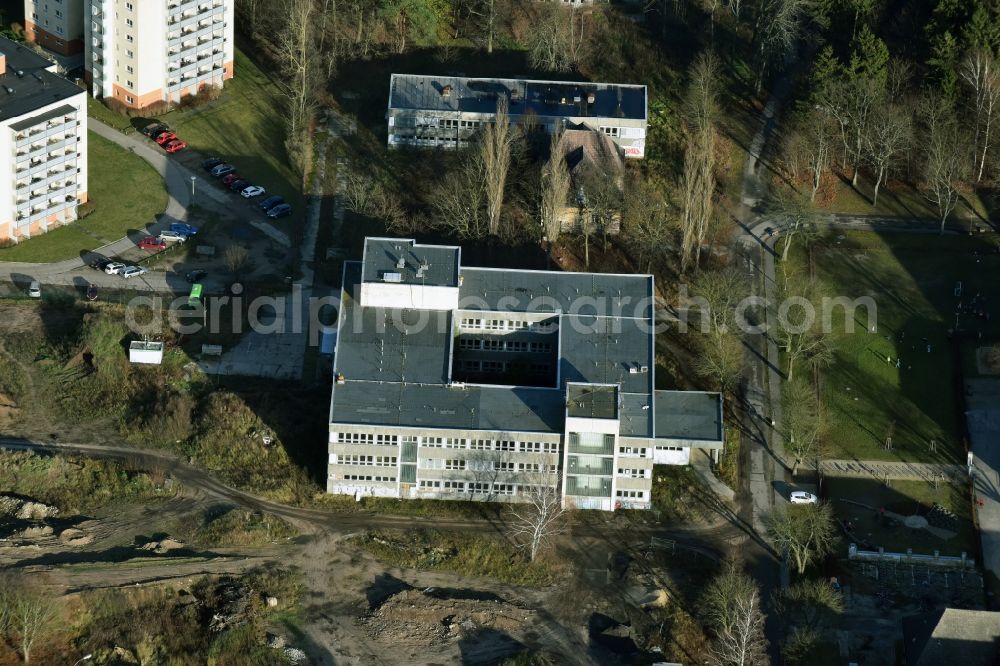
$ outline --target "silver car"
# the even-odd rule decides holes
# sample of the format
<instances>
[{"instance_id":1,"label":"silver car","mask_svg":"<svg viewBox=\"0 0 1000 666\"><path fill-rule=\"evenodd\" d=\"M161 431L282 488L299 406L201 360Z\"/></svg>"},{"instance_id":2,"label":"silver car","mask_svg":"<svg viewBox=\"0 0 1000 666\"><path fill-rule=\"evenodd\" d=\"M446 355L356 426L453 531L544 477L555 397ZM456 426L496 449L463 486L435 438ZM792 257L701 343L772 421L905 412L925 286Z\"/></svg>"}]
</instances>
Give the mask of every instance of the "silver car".
<instances>
[{"instance_id":1,"label":"silver car","mask_svg":"<svg viewBox=\"0 0 1000 666\"><path fill-rule=\"evenodd\" d=\"M184 235L170 230L161 232L158 236L161 240L172 242L185 242L188 238Z\"/></svg>"},{"instance_id":2,"label":"silver car","mask_svg":"<svg viewBox=\"0 0 1000 666\"><path fill-rule=\"evenodd\" d=\"M142 275L147 272L145 268L137 266L128 266L119 273L124 278L129 278Z\"/></svg>"},{"instance_id":3,"label":"silver car","mask_svg":"<svg viewBox=\"0 0 1000 666\"><path fill-rule=\"evenodd\" d=\"M122 270L126 268L126 264L118 262L111 262L104 268L105 274L113 275L120 274Z\"/></svg>"},{"instance_id":4,"label":"silver car","mask_svg":"<svg viewBox=\"0 0 1000 666\"><path fill-rule=\"evenodd\" d=\"M803 491L795 491L790 494L789 501L794 504L816 504L818 501L818 497L811 493Z\"/></svg>"}]
</instances>

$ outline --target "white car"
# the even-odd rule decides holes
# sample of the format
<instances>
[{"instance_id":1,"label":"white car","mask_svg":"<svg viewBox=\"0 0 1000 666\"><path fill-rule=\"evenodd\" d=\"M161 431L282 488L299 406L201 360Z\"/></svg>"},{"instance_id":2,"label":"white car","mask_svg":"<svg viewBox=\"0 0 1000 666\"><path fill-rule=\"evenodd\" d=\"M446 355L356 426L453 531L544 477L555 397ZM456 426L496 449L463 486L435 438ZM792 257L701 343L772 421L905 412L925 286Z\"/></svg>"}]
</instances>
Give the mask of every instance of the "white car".
<instances>
[{"instance_id":1,"label":"white car","mask_svg":"<svg viewBox=\"0 0 1000 666\"><path fill-rule=\"evenodd\" d=\"M105 274L113 275L120 274L122 270L126 268L125 264L118 262L110 262L104 269Z\"/></svg>"},{"instance_id":2,"label":"white car","mask_svg":"<svg viewBox=\"0 0 1000 666\"><path fill-rule=\"evenodd\" d=\"M31 281L30 285L27 293L30 298L41 298L41 287L40 282L36 281Z\"/></svg>"},{"instance_id":3,"label":"white car","mask_svg":"<svg viewBox=\"0 0 1000 666\"><path fill-rule=\"evenodd\" d=\"M818 501L818 497L811 493L803 491L793 491L789 497L789 501L793 504L816 504Z\"/></svg>"},{"instance_id":4,"label":"white car","mask_svg":"<svg viewBox=\"0 0 1000 666\"><path fill-rule=\"evenodd\" d=\"M145 274L147 272L145 268L137 266L128 266L119 273L124 278L129 278Z\"/></svg>"},{"instance_id":5,"label":"white car","mask_svg":"<svg viewBox=\"0 0 1000 666\"><path fill-rule=\"evenodd\" d=\"M252 198L264 194L266 190L262 186L251 185L243 190L240 195L246 198Z\"/></svg>"},{"instance_id":6,"label":"white car","mask_svg":"<svg viewBox=\"0 0 1000 666\"><path fill-rule=\"evenodd\" d=\"M184 242L188 239L185 235L172 231L162 231L158 236L161 240L173 242Z\"/></svg>"}]
</instances>

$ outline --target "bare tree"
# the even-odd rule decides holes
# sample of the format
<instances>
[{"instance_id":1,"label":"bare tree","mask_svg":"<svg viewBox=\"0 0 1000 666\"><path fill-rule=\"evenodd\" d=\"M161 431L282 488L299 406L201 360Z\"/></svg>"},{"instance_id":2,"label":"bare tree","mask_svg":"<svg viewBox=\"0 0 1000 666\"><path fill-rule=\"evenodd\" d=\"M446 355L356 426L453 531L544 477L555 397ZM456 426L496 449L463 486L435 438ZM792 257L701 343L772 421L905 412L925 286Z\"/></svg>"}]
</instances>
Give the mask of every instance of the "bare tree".
<instances>
[{"instance_id":1,"label":"bare tree","mask_svg":"<svg viewBox=\"0 0 1000 666\"><path fill-rule=\"evenodd\" d=\"M571 184L571 179L564 153L561 147L560 136L559 132L554 131L551 136L549 158L542 171L541 180L541 190L540 213L543 231L547 240L550 253L559 236L561 229L561 215L568 201Z\"/></svg>"},{"instance_id":2,"label":"bare tree","mask_svg":"<svg viewBox=\"0 0 1000 666\"><path fill-rule=\"evenodd\" d=\"M511 131L508 113L508 101L506 96L500 95L497 99L495 120L485 126L481 143L481 160L487 203L487 224L489 233L494 236L498 235L500 230L500 221L504 200L507 178L511 162L513 135Z\"/></svg>"},{"instance_id":3,"label":"bare tree","mask_svg":"<svg viewBox=\"0 0 1000 666\"><path fill-rule=\"evenodd\" d=\"M695 296L704 300L698 305L701 322L700 326L702 334L698 358L695 362L695 368L698 373L715 381L722 392L732 390L738 382L743 370L743 349L739 335L740 322L737 318L737 305L749 290L744 273L732 267L718 271L702 272L692 286Z\"/></svg>"},{"instance_id":4,"label":"bare tree","mask_svg":"<svg viewBox=\"0 0 1000 666\"><path fill-rule=\"evenodd\" d=\"M875 106L865 137L865 152L876 176L873 199L873 206L877 206L877 201L880 185L887 180L889 172L905 153L911 139L911 121L908 112L903 108L884 98Z\"/></svg>"},{"instance_id":5,"label":"bare tree","mask_svg":"<svg viewBox=\"0 0 1000 666\"><path fill-rule=\"evenodd\" d=\"M0 592L0 630L6 625L6 633L10 635L20 651L25 664L30 663L33 649L52 627L57 615L57 608L53 600L41 590L16 582L10 577L4 577Z\"/></svg>"},{"instance_id":6,"label":"bare tree","mask_svg":"<svg viewBox=\"0 0 1000 666\"><path fill-rule=\"evenodd\" d=\"M565 531L567 527L567 510L563 507L557 470L553 467L543 466L539 472L521 475L518 486L520 498L524 501L511 507L511 519L509 523L509 530L512 537L524 540L529 553L529 559L533 562L546 542Z\"/></svg>"},{"instance_id":7,"label":"bare tree","mask_svg":"<svg viewBox=\"0 0 1000 666\"><path fill-rule=\"evenodd\" d=\"M816 226L811 221L812 214L807 204L794 194L779 197L771 216L775 221L783 226L783 246L781 258L782 262L787 261L788 255L794 239L801 236L808 242L814 240L817 234Z\"/></svg>"},{"instance_id":8,"label":"bare tree","mask_svg":"<svg viewBox=\"0 0 1000 666\"><path fill-rule=\"evenodd\" d=\"M286 20L276 37L275 44L279 60L284 76L280 77L279 88L287 100L287 121L288 133L287 142L290 155L298 162L300 172L304 170L308 142L304 136L315 106L316 75L315 12L316 5L314 0L284 0L283 12L286 16Z\"/></svg>"},{"instance_id":9,"label":"bare tree","mask_svg":"<svg viewBox=\"0 0 1000 666\"><path fill-rule=\"evenodd\" d=\"M388 229L395 232L403 231L407 226L407 215L400 202L398 193L391 191L382 180L373 178L357 171L352 170L347 176L344 181L342 194L346 208L361 215L383 221Z\"/></svg>"},{"instance_id":10,"label":"bare tree","mask_svg":"<svg viewBox=\"0 0 1000 666\"><path fill-rule=\"evenodd\" d=\"M472 0L466 3L465 8L468 13L478 19L482 30L485 35L487 47L487 54L493 54L494 42L500 17L501 4L502 0Z\"/></svg>"},{"instance_id":11,"label":"bare tree","mask_svg":"<svg viewBox=\"0 0 1000 666\"><path fill-rule=\"evenodd\" d=\"M529 62L533 68L548 71L567 71L580 62L583 56L586 42L584 32L586 18L584 13L575 11L571 8L562 7L560 3L547 2L539 5L539 14L530 36L528 46L528 54Z\"/></svg>"},{"instance_id":12,"label":"bare tree","mask_svg":"<svg viewBox=\"0 0 1000 666\"><path fill-rule=\"evenodd\" d=\"M796 364L800 361L804 361L815 367L828 364L833 359L833 350L830 339L830 334L818 326L814 316L817 311L816 302L819 297L819 288L815 281L808 279L796 279L785 271L785 282L781 287L781 301L783 310L779 310L775 334L778 344L783 350L788 360L787 381L793 381Z\"/></svg>"},{"instance_id":13,"label":"bare tree","mask_svg":"<svg viewBox=\"0 0 1000 666\"><path fill-rule=\"evenodd\" d=\"M792 475L797 474L798 468L803 462L814 459L818 455L824 423L816 390L811 382L799 379L783 384L783 422L779 424L786 447L794 457Z\"/></svg>"},{"instance_id":14,"label":"bare tree","mask_svg":"<svg viewBox=\"0 0 1000 666\"><path fill-rule=\"evenodd\" d=\"M758 587L751 577L741 572L736 562L730 561L724 565L723 572L709 585L702 602L705 622L715 636L710 647L710 663L719 666L763 666L769 663L764 627L765 620Z\"/></svg>"},{"instance_id":15,"label":"bare tree","mask_svg":"<svg viewBox=\"0 0 1000 666\"><path fill-rule=\"evenodd\" d=\"M836 528L831 505L825 503L813 504L790 505L783 511L774 512L767 517L768 536L775 547L791 556L794 560L798 574L803 574L808 566L831 552L836 540Z\"/></svg>"},{"instance_id":16,"label":"bare tree","mask_svg":"<svg viewBox=\"0 0 1000 666\"><path fill-rule=\"evenodd\" d=\"M462 158L457 168L448 171L432 190L431 205L437 224L450 229L461 238L478 239L485 238L489 234L488 213L488 200L482 158L478 151L469 151Z\"/></svg>"},{"instance_id":17,"label":"bare tree","mask_svg":"<svg viewBox=\"0 0 1000 666\"><path fill-rule=\"evenodd\" d=\"M633 175L625 184L625 201L622 224L623 234L637 256L639 264L648 272L652 272L655 261L666 259L675 248L676 219L668 201L664 196L663 190L637 175Z\"/></svg>"},{"instance_id":18,"label":"bare tree","mask_svg":"<svg viewBox=\"0 0 1000 666\"><path fill-rule=\"evenodd\" d=\"M756 88L760 93L766 74L778 66L795 43L802 29L802 21L806 3L802 0L761 0L756 4L757 10L754 31L756 70Z\"/></svg>"},{"instance_id":19,"label":"bare tree","mask_svg":"<svg viewBox=\"0 0 1000 666\"><path fill-rule=\"evenodd\" d=\"M943 234L947 219L958 203L959 197L958 184L965 170L962 145L963 141L962 133L952 113L943 105L932 101L924 105L926 132L923 138L924 152L924 195L937 209L940 221L940 229Z\"/></svg>"},{"instance_id":20,"label":"bare tree","mask_svg":"<svg viewBox=\"0 0 1000 666\"><path fill-rule=\"evenodd\" d=\"M245 247L233 244L227 247L224 256L224 262L228 270L234 275L234 279L239 280L241 274L249 265L249 253Z\"/></svg>"},{"instance_id":21,"label":"bare tree","mask_svg":"<svg viewBox=\"0 0 1000 666\"><path fill-rule=\"evenodd\" d=\"M718 85L718 62L712 52L700 54L691 68L691 79L684 107L687 116L688 138L685 153L682 181L682 216L681 220L682 240L681 270L685 272L691 260L697 268L703 242L713 214L713 197L715 185L714 172L716 156L715 146Z\"/></svg>"},{"instance_id":22,"label":"bare tree","mask_svg":"<svg viewBox=\"0 0 1000 666\"><path fill-rule=\"evenodd\" d=\"M1000 108L1000 65L993 53L985 49L977 49L968 55L962 66L961 75L973 93L973 105L975 116L975 123L973 147L974 155L973 170L976 175L976 182L980 182L983 177L990 145L994 113Z\"/></svg>"},{"instance_id":23,"label":"bare tree","mask_svg":"<svg viewBox=\"0 0 1000 666\"><path fill-rule=\"evenodd\" d=\"M793 168L793 176L797 176L799 165L804 165L810 180L810 203L814 203L823 178L831 163L832 146L835 140L835 130L831 115L821 106L809 112L790 135L785 148L786 159Z\"/></svg>"}]
</instances>

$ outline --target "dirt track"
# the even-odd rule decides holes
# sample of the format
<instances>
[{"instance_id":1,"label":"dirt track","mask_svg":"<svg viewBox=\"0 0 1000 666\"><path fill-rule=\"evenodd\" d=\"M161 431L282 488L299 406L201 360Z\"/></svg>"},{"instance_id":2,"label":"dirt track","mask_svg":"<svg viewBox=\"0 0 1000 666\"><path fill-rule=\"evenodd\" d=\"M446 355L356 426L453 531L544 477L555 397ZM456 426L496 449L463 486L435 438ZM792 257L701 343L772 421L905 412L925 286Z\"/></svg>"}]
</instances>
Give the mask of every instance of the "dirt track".
<instances>
[{"instance_id":1,"label":"dirt track","mask_svg":"<svg viewBox=\"0 0 1000 666\"><path fill-rule=\"evenodd\" d=\"M588 643L585 618L598 600L585 601L594 591L585 580L572 579L548 589L538 590L500 585L491 580L462 578L453 574L392 569L344 544L344 538L368 528L410 529L421 526L441 530L503 532L503 526L483 520L434 519L318 510L274 503L226 486L209 474L168 453L102 445L34 442L0 437L0 448L77 455L130 462L135 467L166 471L181 484L182 495L76 525L94 538L83 548L68 547L55 537L33 549L0 549L0 565L20 568L44 579L55 588L68 593L92 588L146 585L207 574L236 573L258 566L295 566L303 573L307 592L303 601L302 646L317 665L349 662L398 663L400 656L409 664L454 662L487 663L523 647L545 648L569 657L575 663L601 663L608 658ZM371 615L379 600L408 588L419 590L429 587L470 589L502 598L509 606L531 612L531 622L499 627L476 622L476 631L459 628L428 646L393 629L374 633L359 618ZM159 556L136 550L136 544L197 511L221 505L269 512L293 524L304 535L282 545L204 550L180 549ZM673 540L678 547L717 559L748 537L737 521L699 530L667 529L653 524L592 522L577 524L568 543L578 571L603 573L609 554L648 543L651 536ZM396 603L398 626L422 625L423 636L438 635L434 622L442 603L408 617Z\"/></svg>"}]
</instances>

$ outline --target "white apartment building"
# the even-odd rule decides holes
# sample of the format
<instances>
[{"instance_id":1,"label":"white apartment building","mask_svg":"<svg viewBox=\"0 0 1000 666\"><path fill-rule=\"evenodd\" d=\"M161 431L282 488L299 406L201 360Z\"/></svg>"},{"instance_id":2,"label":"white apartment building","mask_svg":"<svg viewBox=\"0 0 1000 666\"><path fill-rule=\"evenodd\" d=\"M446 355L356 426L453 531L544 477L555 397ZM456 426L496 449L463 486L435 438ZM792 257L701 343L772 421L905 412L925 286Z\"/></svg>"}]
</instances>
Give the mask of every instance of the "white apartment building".
<instances>
[{"instance_id":1,"label":"white apartment building","mask_svg":"<svg viewBox=\"0 0 1000 666\"><path fill-rule=\"evenodd\" d=\"M36 43L47 49L63 55L71 55L83 52L84 22L83 18L84 0L24 0L25 26L25 37L27 41Z\"/></svg>"},{"instance_id":2,"label":"white apartment building","mask_svg":"<svg viewBox=\"0 0 1000 666\"><path fill-rule=\"evenodd\" d=\"M7 156L0 163L0 240L17 241L42 233L75 220L78 205L87 201L87 166L86 91L53 72L56 66L21 44L0 37L0 154Z\"/></svg>"},{"instance_id":3,"label":"white apartment building","mask_svg":"<svg viewBox=\"0 0 1000 666\"><path fill-rule=\"evenodd\" d=\"M86 0L84 23L85 67L92 94L99 98L112 98L132 108L140 109L159 102L179 102L182 97L193 95L208 86L220 87L233 76L234 46L233 42L234 0Z\"/></svg>"},{"instance_id":4,"label":"white apartment building","mask_svg":"<svg viewBox=\"0 0 1000 666\"><path fill-rule=\"evenodd\" d=\"M716 393L655 390L653 276L489 269L462 266L460 248L417 244L413 240L367 238L362 262L346 262L334 360L334 378L329 423L327 491L331 493L364 496L518 502L533 487L559 488L565 505L602 510L651 507L654 464L688 464L692 449L708 449L714 454L723 447L722 396Z\"/></svg>"}]
</instances>

